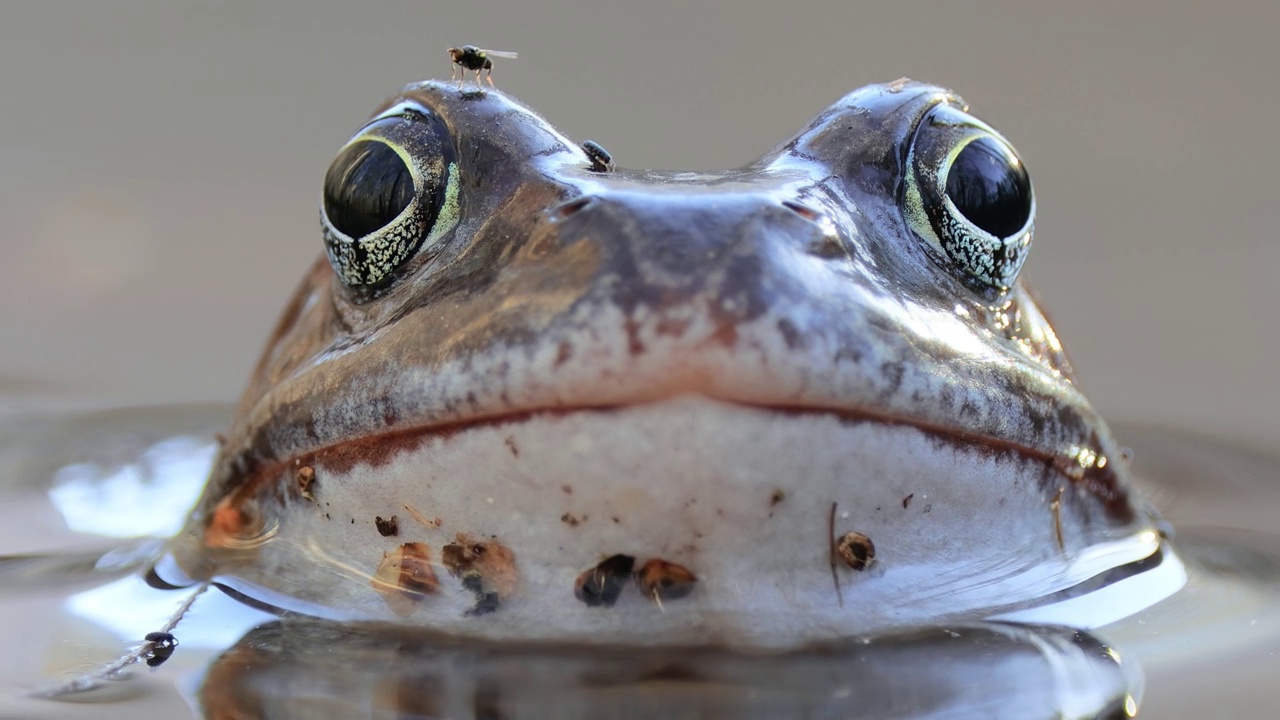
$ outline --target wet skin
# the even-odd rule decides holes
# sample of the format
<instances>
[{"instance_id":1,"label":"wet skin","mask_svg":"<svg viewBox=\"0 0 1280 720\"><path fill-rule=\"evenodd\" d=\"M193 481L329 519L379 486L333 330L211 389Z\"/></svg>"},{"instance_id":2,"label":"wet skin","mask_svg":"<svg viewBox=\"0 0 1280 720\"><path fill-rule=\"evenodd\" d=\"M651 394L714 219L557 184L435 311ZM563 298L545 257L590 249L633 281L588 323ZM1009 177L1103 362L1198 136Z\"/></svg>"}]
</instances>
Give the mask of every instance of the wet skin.
<instances>
[{"instance_id":1,"label":"wet skin","mask_svg":"<svg viewBox=\"0 0 1280 720\"><path fill-rule=\"evenodd\" d=\"M500 92L462 91L437 81L409 86L386 103L339 154L326 179L321 222L327 256L313 266L283 315L239 405L204 496L154 576L174 585L211 579L259 603L337 618L401 620L466 636L636 643L786 646L962 617L985 617L1058 598L1103 572L1159 556L1158 517L1133 493L1125 459L1112 435L1080 391L1054 332L1017 277L1035 225L1030 183L1012 147L947 90L906 80L857 90L828 108L800 133L742 169L714 172L607 171L535 113Z\"/></svg>"}]
</instances>

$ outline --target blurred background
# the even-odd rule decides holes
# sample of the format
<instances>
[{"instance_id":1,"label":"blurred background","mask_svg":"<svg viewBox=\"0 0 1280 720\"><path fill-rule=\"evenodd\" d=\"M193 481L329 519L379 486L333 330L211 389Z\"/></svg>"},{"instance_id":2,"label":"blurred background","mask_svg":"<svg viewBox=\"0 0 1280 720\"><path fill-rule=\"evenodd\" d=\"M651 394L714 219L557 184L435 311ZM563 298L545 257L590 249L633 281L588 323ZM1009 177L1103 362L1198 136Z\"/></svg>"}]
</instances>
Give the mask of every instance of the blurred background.
<instances>
[{"instance_id":1,"label":"blurred background","mask_svg":"<svg viewBox=\"0 0 1280 720\"><path fill-rule=\"evenodd\" d=\"M1280 303L1280 248L1273 225L1280 157L1275 3L861 3L838 0L604 3L588 0L429 2L68 0L7 0L0 9L0 214L4 219L0 271L0 386L10 393L59 391L108 404L230 401L237 395L283 302L321 247L316 218L319 186L332 154L381 99L406 82L449 75L446 47L466 43L521 52L519 60L498 60L495 81L577 139L597 139L626 167L705 168L742 164L790 134L835 99L858 85L908 76L954 87L1019 149L1031 170L1040 203L1037 239L1026 272L1043 297L1089 391L1106 417L1169 423L1269 447L1280 445L1280 382L1275 379Z\"/></svg>"},{"instance_id":2,"label":"blurred background","mask_svg":"<svg viewBox=\"0 0 1280 720\"><path fill-rule=\"evenodd\" d=\"M1018 148L1031 170L1038 196L1038 237L1025 273L1039 290L1093 400L1107 418L1173 425L1271 450L1280 447L1280 384L1274 374L1280 347L1280 245L1274 228L1280 151L1277 35L1280 6L1273 2L872 3L829 0L604 3L597 0L429 2L70 0L3 0L0 14L0 403L52 394L102 406L234 400L286 298L321 248L316 215L320 182L333 154L380 100L407 82L449 75L446 47L467 43L520 52L519 60L497 60L495 80L577 140L597 139L623 166L700 169L742 164L794 132L835 99L860 85L907 76L953 87ZM1243 658L1228 672L1202 674L1193 668L1152 682L1147 708L1152 717L1216 715L1224 696L1273 708L1275 652L1266 663Z\"/></svg>"}]
</instances>

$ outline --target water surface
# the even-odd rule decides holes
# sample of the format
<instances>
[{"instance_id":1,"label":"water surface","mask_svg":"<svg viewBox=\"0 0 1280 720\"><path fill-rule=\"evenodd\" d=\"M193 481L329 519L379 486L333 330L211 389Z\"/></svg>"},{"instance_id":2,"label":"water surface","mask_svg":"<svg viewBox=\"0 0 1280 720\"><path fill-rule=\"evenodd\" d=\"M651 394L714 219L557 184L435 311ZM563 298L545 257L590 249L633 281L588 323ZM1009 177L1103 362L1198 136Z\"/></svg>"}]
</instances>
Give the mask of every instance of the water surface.
<instances>
[{"instance_id":1,"label":"water surface","mask_svg":"<svg viewBox=\"0 0 1280 720\"><path fill-rule=\"evenodd\" d=\"M139 578L199 491L226 407L184 407L90 413L25 411L0 420L0 625L9 652L0 661L0 718L272 717L630 718L719 717L907 718L912 717L1127 717L1139 706L1143 717L1255 715L1280 698L1272 679L1280 670L1280 536L1273 532L1280 496L1276 457L1170 430L1121 426L1117 434L1132 445L1144 490L1177 529L1173 543L1189 574L1187 585L1173 597L1132 617L1087 632L1027 622L975 622L844 642L801 652L764 654L464 643L396 626L336 623L255 611L215 590L200 595L174 633L180 644L169 660L153 670L140 663L94 689L48 700L29 697L92 672L135 648L146 634L161 628L191 592L153 590ZM1108 613L1125 598L1113 595L1086 612Z\"/></svg>"}]
</instances>

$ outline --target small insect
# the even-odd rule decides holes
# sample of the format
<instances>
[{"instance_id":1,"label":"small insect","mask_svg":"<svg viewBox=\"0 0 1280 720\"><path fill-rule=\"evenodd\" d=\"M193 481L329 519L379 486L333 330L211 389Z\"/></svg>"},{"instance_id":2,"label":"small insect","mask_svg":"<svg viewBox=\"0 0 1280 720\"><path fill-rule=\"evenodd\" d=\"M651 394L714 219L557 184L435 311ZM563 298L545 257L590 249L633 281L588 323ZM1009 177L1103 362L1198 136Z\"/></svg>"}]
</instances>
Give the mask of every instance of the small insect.
<instances>
[{"instance_id":1,"label":"small insect","mask_svg":"<svg viewBox=\"0 0 1280 720\"><path fill-rule=\"evenodd\" d=\"M158 667L169 659L178 645L178 640L169 632L152 632L145 635L144 640L151 645L144 656L146 664L153 668Z\"/></svg>"},{"instance_id":2,"label":"small insect","mask_svg":"<svg viewBox=\"0 0 1280 720\"><path fill-rule=\"evenodd\" d=\"M475 72L476 86L480 87L480 75L481 71L487 71L486 78L489 85L493 88L492 72L493 64L491 57L516 59L519 55L514 52L481 49L472 45L465 45L461 47L453 47L448 49L451 62L451 80L458 76L460 67L459 89L464 84L467 70Z\"/></svg>"},{"instance_id":3,"label":"small insect","mask_svg":"<svg viewBox=\"0 0 1280 720\"><path fill-rule=\"evenodd\" d=\"M586 140L580 145L592 163L591 171L600 172L612 172L614 168L614 163L611 155L605 148L595 141L590 140Z\"/></svg>"}]
</instances>

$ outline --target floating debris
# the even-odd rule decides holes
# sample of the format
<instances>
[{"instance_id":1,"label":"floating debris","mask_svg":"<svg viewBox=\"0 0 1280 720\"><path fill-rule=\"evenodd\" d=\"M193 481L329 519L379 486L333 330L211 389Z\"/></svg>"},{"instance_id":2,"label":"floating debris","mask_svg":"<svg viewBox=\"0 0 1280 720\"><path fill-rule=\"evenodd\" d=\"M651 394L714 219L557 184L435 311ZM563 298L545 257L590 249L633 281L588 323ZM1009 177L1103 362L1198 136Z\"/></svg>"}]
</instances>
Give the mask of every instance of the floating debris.
<instances>
[{"instance_id":1,"label":"floating debris","mask_svg":"<svg viewBox=\"0 0 1280 720\"><path fill-rule=\"evenodd\" d=\"M439 581L431 564L429 547L422 543L411 542L402 545L394 551L384 554L370 582L371 586L382 596L388 608L397 616L406 617L412 614L426 597L439 591Z\"/></svg>"},{"instance_id":2,"label":"floating debris","mask_svg":"<svg viewBox=\"0 0 1280 720\"><path fill-rule=\"evenodd\" d=\"M574 593L579 600L590 607L612 607L617 601L631 576L635 561L633 556L616 554L602 561L592 568L579 575L575 582Z\"/></svg>"},{"instance_id":3,"label":"floating debris","mask_svg":"<svg viewBox=\"0 0 1280 720\"><path fill-rule=\"evenodd\" d=\"M467 611L467 615L483 615L496 611L502 600L512 595L519 586L519 577L514 554L508 547L494 540L480 541L463 533L455 535L455 542L442 547L442 563L453 576L461 579L463 587L476 595L476 604Z\"/></svg>"},{"instance_id":4,"label":"floating debris","mask_svg":"<svg viewBox=\"0 0 1280 720\"><path fill-rule=\"evenodd\" d=\"M660 559L650 559L635 574L636 584L645 595L662 607L662 601L680 599L691 593L697 582L697 577L687 568L681 565Z\"/></svg>"},{"instance_id":5,"label":"floating debris","mask_svg":"<svg viewBox=\"0 0 1280 720\"><path fill-rule=\"evenodd\" d=\"M869 537L859 532L849 531L839 538L836 545L836 551L841 560L850 568L856 571L865 570L875 558L875 546Z\"/></svg>"},{"instance_id":6,"label":"floating debris","mask_svg":"<svg viewBox=\"0 0 1280 720\"><path fill-rule=\"evenodd\" d=\"M303 466L298 468L295 474L295 478L301 497L310 501L314 501L315 497L312 488L316 476L314 468L310 466Z\"/></svg>"},{"instance_id":7,"label":"floating debris","mask_svg":"<svg viewBox=\"0 0 1280 720\"><path fill-rule=\"evenodd\" d=\"M380 535L384 537L393 537L398 535L399 529L397 516L393 515L385 519L380 516L375 516L375 526Z\"/></svg>"},{"instance_id":8,"label":"floating debris","mask_svg":"<svg viewBox=\"0 0 1280 720\"><path fill-rule=\"evenodd\" d=\"M413 507L406 503L403 507L413 518L417 522L424 527L428 529L432 529L439 528L442 524L441 518L437 517L432 519L428 519Z\"/></svg>"}]
</instances>

